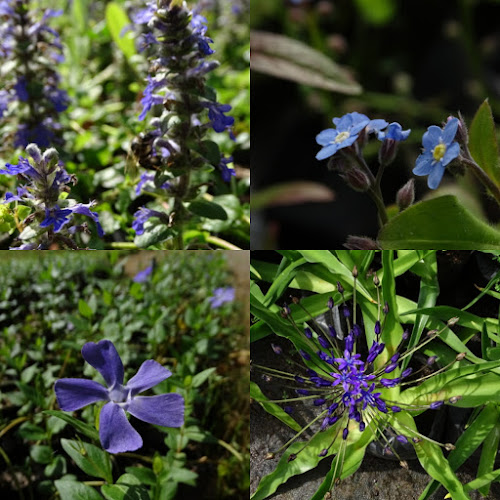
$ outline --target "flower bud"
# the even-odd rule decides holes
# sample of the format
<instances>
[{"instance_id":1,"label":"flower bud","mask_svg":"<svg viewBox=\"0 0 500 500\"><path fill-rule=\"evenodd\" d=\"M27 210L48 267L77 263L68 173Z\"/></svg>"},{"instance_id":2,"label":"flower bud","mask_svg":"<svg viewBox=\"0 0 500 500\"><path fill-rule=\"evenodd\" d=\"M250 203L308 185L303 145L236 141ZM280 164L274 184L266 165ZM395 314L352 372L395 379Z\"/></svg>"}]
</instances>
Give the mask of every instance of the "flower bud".
<instances>
[{"instance_id":1,"label":"flower bud","mask_svg":"<svg viewBox=\"0 0 500 500\"><path fill-rule=\"evenodd\" d=\"M352 276L355 278L359 277L358 276L358 271L357 266L354 266L354 267L352 271Z\"/></svg>"},{"instance_id":2,"label":"flower bud","mask_svg":"<svg viewBox=\"0 0 500 500\"><path fill-rule=\"evenodd\" d=\"M42 162L42 155L40 150L36 144L32 143L30 143L25 148L27 153L31 156L34 161L34 162L38 164Z\"/></svg>"},{"instance_id":3,"label":"flower bud","mask_svg":"<svg viewBox=\"0 0 500 500\"><path fill-rule=\"evenodd\" d=\"M332 297L329 297L328 302L327 304L329 309L333 309L334 305L334 302Z\"/></svg>"},{"instance_id":4,"label":"flower bud","mask_svg":"<svg viewBox=\"0 0 500 500\"><path fill-rule=\"evenodd\" d=\"M357 168L350 168L347 172L340 175L353 190L360 192L365 192L369 190L371 186L370 181L368 177L361 169Z\"/></svg>"},{"instance_id":5,"label":"flower bud","mask_svg":"<svg viewBox=\"0 0 500 500\"><path fill-rule=\"evenodd\" d=\"M381 146L379 150L379 163L383 166L387 166L393 162L396 156L398 144L398 141L390 138L383 139L383 141Z\"/></svg>"},{"instance_id":6,"label":"flower bud","mask_svg":"<svg viewBox=\"0 0 500 500\"><path fill-rule=\"evenodd\" d=\"M456 357L456 361L460 361L464 359L466 355L466 354L464 351L463 353L459 353Z\"/></svg>"},{"instance_id":7,"label":"flower bud","mask_svg":"<svg viewBox=\"0 0 500 500\"><path fill-rule=\"evenodd\" d=\"M57 151L53 148L50 148L45 151L43 155L43 159L49 169L53 167L57 164L59 160L59 156Z\"/></svg>"},{"instance_id":8,"label":"flower bud","mask_svg":"<svg viewBox=\"0 0 500 500\"><path fill-rule=\"evenodd\" d=\"M342 295L344 293L344 289L341 283L338 280L337 284L337 288L338 292Z\"/></svg>"},{"instance_id":9,"label":"flower bud","mask_svg":"<svg viewBox=\"0 0 500 500\"><path fill-rule=\"evenodd\" d=\"M400 188L397 194L396 198L396 202L398 207L401 212L413 204L415 197L415 193L414 180L412 177L405 185Z\"/></svg>"},{"instance_id":10,"label":"flower bud","mask_svg":"<svg viewBox=\"0 0 500 500\"><path fill-rule=\"evenodd\" d=\"M267 453L264 459L267 460L274 459L275 455L274 453L270 452L268 453Z\"/></svg>"},{"instance_id":11,"label":"flower bud","mask_svg":"<svg viewBox=\"0 0 500 500\"><path fill-rule=\"evenodd\" d=\"M376 241L375 241L370 238L350 235L347 239L347 241L344 246L349 249L354 250L379 250L380 248Z\"/></svg>"},{"instance_id":12,"label":"flower bud","mask_svg":"<svg viewBox=\"0 0 500 500\"><path fill-rule=\"evenodd\" d=\"M459 318L458 317L454 317L450 319L449 319L447 323L448 326L452 326L456 324L459 320Z\"/></svg>"}]
</instances>

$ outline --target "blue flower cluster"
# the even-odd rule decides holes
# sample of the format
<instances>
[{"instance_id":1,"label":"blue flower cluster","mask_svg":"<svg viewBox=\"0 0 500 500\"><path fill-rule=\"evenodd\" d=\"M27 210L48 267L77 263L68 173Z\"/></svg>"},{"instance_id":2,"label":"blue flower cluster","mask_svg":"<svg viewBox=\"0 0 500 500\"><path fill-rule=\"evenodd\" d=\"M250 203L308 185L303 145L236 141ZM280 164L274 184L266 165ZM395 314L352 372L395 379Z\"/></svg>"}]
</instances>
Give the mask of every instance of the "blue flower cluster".
<instances>
[{"instance_id":1,"label":"blue flower cluster","mask_svg":"<svg viewBox=\"0 0 500 500\"><path fill-rule=\"evenodd\" d=\"M0 55L3 67L10 69L3 72L4 78L0 96L0 118L12 120L10 110L16 107L16 115L18 119L13 137L8 138L14 147L23 148L33 142L42 147L61 144L61 127L57 116L69 106L69 99L66 92L59 88L60 77L54 67L63 60L63 49L58 33L48 25L50 19L63 13L49 8L41 12L30 8L30 2L19 0L2 0L0 4L0 16L3 20L0 24Z\"/></svg>"},{"instance_id":2,"label":"blue flower cluster","mask_svg":"<svg viewBox=\"0 0 500 500\"><path fill-rule=\"evenodd\" d=\"M75 214L85 215L93 220L96 224L99 237L104 235L97 213L92 211L93 202L86 204L78 203L66 197L70 189L69 184L76 184L76 178L68 174L60 162L57 151L52 148L48 149L42 154L37 145L29 144L26 149L33 162L21 156L18 164L6 164L4 169L0 169L0 174L17 176L27 183L17 187L17 194L8 191L2 204L14 202L30 207L30 213L22 223L23 229L19 237L21 244L11 249L45 249L53 247L74 249L79 248L74 241L75 232L88 232L86 225L67 225L72 221Z\"/></svg>"},{"instance_id":3,"label":"blue flower cluster","mask_svg":"<svg viewBox=\"0 0 500 500\"><path fill-rule=\"evenodd\" d=\"M214 142L208 146L205 137L208 127L219 133L227 131L234 140L231 129L235 119L227 115L232 106L216 102L213 90L206 86L206 74L218 66L218 62L205 59L215 52L210 45L212 41L207 35L206 19L197 10L191 11L183 3L170 0L149 0L144 8L136 12L132 18L135 24L145 26L140 47L151 52L151 68L141 102L143 108L138 119L143 120L150 114L155 113L155 117L151 119L152 130L138 137L132 147L139 164L157 172L147 175L148 184L141 178L137 191L153 185L155 189L163 189L167 198L174 198L175 202L169 206L169 210L175 212L177 221L182 221L184 208L182 202L192 200L196 195L196 190L191 189L189 180L191 172L209 165L219 170L224 181L229 182L236 171L229 166L233 159L221 154ZM151 217L158 217L158 210L142 209L136 212L133 227L138 235L144 233L144 223Z\"/></svg>"}]
</instances>

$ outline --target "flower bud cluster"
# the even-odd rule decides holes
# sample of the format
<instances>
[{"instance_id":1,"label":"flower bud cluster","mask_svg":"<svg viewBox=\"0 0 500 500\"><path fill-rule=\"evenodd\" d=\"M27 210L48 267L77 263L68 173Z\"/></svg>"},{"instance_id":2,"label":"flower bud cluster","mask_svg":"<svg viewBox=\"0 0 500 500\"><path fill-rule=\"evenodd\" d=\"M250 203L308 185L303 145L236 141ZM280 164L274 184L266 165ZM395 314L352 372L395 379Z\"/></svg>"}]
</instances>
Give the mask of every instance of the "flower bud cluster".
<instances>
[{"instance_id":1,"label":"flower bud cluster","mask_svg":"<svg viewBox=\"0 0 500 500\"><path fill-rule=\"evenodd\" d=\"M66 92L59 88L60 76L54 67L63 60L61 41L58 34L48 23L50 19L59 16L62 12L47 8L43 12L30 8L30 2L23 0L5 0L0 3L0 56L2 60L2 86L0 90L0 117L6 124L9 119L9 127L3 126L8 135L4 139L4 145L24 148L30 143L36 143L41 147L62 144L61 133L61 126L58 120L59 114L68 107L69 100Z\"/></svg>"},{"instance_id":2,"label":"flower bud cluster","mask_svg":"<svg viewBox=\"0 0 500 500\"><path fill-rule=\"evenodd\" d=\"M58 152L53 148L47 149L43 154L36 144L28 144L26 151L33 161L20 156L18 165L7 163L4 169L0 169L0 174L17 176L27 183L17 187L17 193L7 192L3 204L16 202L10 213L2 211L0 223L5 223L9 220L16 222L9 229L8 233L13 233L17 228L20 232L18 239L21 246L15 246L10 249L39 249L60 248L77 249L78 245L74 240L75 234L88 232L87 224L77 225L71 223L75 214L80 214L89 217L96 223L98 235L102 237L104 233L98 219L98 214L90 210L94 203L83 204L68 198L70 190L69 184L76 184L76 178L72 175L68 174L59 160Z\"/></svg>"}]
</instances>

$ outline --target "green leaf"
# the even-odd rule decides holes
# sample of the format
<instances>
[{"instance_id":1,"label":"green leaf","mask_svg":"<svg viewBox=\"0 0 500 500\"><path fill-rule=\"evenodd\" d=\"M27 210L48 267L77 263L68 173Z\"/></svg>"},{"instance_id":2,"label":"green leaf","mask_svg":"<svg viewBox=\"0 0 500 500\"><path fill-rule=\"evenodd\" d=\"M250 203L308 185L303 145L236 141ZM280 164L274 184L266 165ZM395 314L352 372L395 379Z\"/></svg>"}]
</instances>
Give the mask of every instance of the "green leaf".
<instances>
[{"instance_id":1,"label":"green leaf","mask_svg":"<svg viewBox=\"0 0 500 500\"><path fill-rule=\"evenodd\" d=\"M194 387L198 387L202 385L210 376L217 369L214 367L205 370L193 376L192 382L192 386Z\"/></svg>"},{"instance_id":2,"label":"green leaf","mask_svg":"<svg viewBox=\"0 0 500 500\"><path fill-rule=\"evenodd\" d=\"M205 218L221 220L227 220L228 216L224 208L220 205L216 203L210 202L206 200L193 200L189 205L188 210L192 213Z\"/></svg>"},{"instance_id":3,"label":"green leaf","mask_svg":"<svg viewBox=\"0 0 500 500\"><path fill-rule=\"evenodd\" d=\"M37 463L42 464L49 464L52 460L52 454L53 452L51 447L46 445L32 445L30 451L30 455L33 460Z\"/></svg>"},{"instance_id":4,"label":"green leaf","mask_svg":"<svg viewBox=\"0 0 500 500\"><path fill-rule=\"evenodd\" d=\"M469 132L469 142L468 146L471 154L474 159L485 172L495 181L497 185L500 184L500 167L498 159L499 155L498 146L496 136L496 129L490 105L487 98L480 106L472 121Z\"/></svg>"},{"instance_id":5,"label":"green leaf","mask_svg":"<svg viewBox=\"0 0 500 500\"><path fill-rule=\"evenodd\" d=\"M132 24L123 8L115 2L112 2L107 5L105 14L107 26L115 43L117 44L127 59L129 59L136 54L135 43L132 33L130 30L122 36L122 30L127 26Z\"/></svg>"},{"instance_id":6,"label":"green leaf","mask_svg":"<svg viewBox=\"0 0 500 500\"><path fill-rule=\"evenodd\" d=\"M284 423L289 427L297 432L301 431L301 426L288 414L284 411L282 407L275 403L269 402L267 397L263 394L258 385L251 381L250 384L250 397L256 401L270 414L277 418Z\"/></svg>"},{"instance_id":7,"label":"green leaf","mask_svg":"<svg viewBox=\"0 0 500 500\"><path fill-rule=\"evenodd\" d=\"M77 481L62 479L54 481L56 488L59 493L61 500L102 500L103 498L96 490L89 486Z\"/></svg>"},{"instance_id":8,"label":"green leaf","mask_svg":"<svg viewBox=\"0 0 500 500\"><path fill-rule=\"evenodd\" d=\"M208 161L212 165L216 167L220 164L221 156L220 150L218 145L213 141L206 140L201 142L200 144L195 147L196 151Z\"/></svg>"},{"instance_id":9,"label":"green leaf","mask_svg":"<svg viewBox=\"0 0 500 500\"><path fill-rule=\"evenodd\" d=\"M172 229L168 227L163 223L149 220L144 225L144 232L140 235L136 235L134 241L135 245L141 248L147 248L153 246L166 240L172 237Z\"/></svg>"},{"instance_id":10,"label":"green leaf","mask_svg":"<svg viewBox=\"0 0 500 500\"><path fill-rule=\"evenodd\" d=\"M356 0L357 7L365 21L374 25L385 25L395 16L397 4L394 0Z\"/></svg>"},{"instance_id":11,"label":"green leaf","mask_svg":"<svg viewBox=\"0 0 500 500\"><path fill-rule=\"evenodd\" d=\"M116 484L108 485L104 485L100 488L102 493L107 500L150 500L150 496L146 488L141 485L141 481L133 474L126 473L119 478Z\"/></svg>"},{"instance_id":12,"label":"green leaf","mask_svg":"<svg viewBox=\"0 0 500 500\"><path fill-rule=\"evenodd\" d=\"M354 81L349 73L338 65L329 57L296 40L277 34L258 31L251 31L251 48L252 52L251 69L273 76L289 80L306 85L346 94L356 95L361 93L362 89L358 83Z\"/></svg>"},{"instance_id":13,"label":"green leaf","mask_svg":"<svg viewBox=\"0 0 500 500\"><path fill-rule=\"evenodd\" d=\"M448 195L417 203L394 217L380 230L378 240L382 247L388 249L410 248L421 249L444 248L450 250L473 249L479 250L486 249L500 249L500 233L473 215L453 196Z\"/></svg>"},{"instance_id":14,"label":"green leaf","mask_svg":"<svg viewBox=\"0 0 500 500\"><path fill-rule=\"evenodd\" d=\"M99 441L99 434L95 428L73 417L67 413L61 411L55 410L44 410L43 413L56 417L68 423L74 427L77 431L83 434L89 438L95 441Z\"/></svg>"},{"instance_id":15,"label":"green leaf","mask_svg":"<svg viewBox=\"0 0 500 500\"><path fill-rule=\"evenodd\" d=\"M75 462L78 467L91 476L103 478L105 480L109 483L114 482L111 474L111 464L109 456L105 451L89 443L81 442L74 440L69 440L62 438L61 443L62 447Z\"/></svg>"},{"instance_id":16,"label":"green leaf","mask_svg":"<svg viewBox=\"0 0 500 500\"><path fill-rule=\"evenodd\" d=\"M145 484L151 486L156 485L156 476L152 470L148 468L144 467L126 467L126 472L134 476L139 480L139 484Z\"/></svg>"},{"instance_id":17,"label":"green leaf","mask_svg":"<svg viewBox=\"0 0 500 500\"><path fill-rule=\"evenodd\" d=\"M44 474L47 477L54 477L52 476L59 477L66 473L66 461L64 457L60 455L58 455L45 467Z\"/></svg>"},{"instance_id":18,"label":"green leaf","mask_svg":"<svg viewBox=\"0 0 500 500\"><path fill-rule=\"evenodd\" d=\"M47 438L47 434L45 430L38 426L29 422L26 422L19 428L18 433L22 438L27 440L34 441L42 440Z\"/></svg>"},{"instance_id":19,"label":"green leaf","mask_svg":"<svg viewBox=\"0 0 500 500\"><path fill-rule=\"evenodd\" d=\"M89 319L93 316L93 312L91 307L82 299L79 299L78 304L78 309L80 314L84 317L88 319Z\"/></svg>"},{"instance_id":20,"label":"green leaf","mask_svg":"<svg viewBox=\"0 0 500 500\"><path fill-rule=\"evenodd\" d=\"M495 461L497 454L500 441L500 423L498 420L498 415L499 411L497 406L497 418L495 424L488 435L485 439L482 450L479 464L477 474L478 477L491 473L493 470ZM478 489L486 497L489 493L490 485L486 485Z\"/></svg>"}]
</instances>

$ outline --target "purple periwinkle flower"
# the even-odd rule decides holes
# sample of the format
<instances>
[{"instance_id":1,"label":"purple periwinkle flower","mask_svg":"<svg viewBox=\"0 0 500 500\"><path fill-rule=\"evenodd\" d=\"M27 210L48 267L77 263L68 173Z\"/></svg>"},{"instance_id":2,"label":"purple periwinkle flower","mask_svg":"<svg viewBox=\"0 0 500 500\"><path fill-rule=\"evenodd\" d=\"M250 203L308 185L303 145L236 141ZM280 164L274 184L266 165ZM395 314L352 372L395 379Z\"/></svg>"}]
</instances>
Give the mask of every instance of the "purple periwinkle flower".
<instances>
[{"instance_id":1,"label":"purple periwinkle flower","mask_svg":"<svg viewBox=\"0 0 500 500\"><path fill-rule=\"evenodd\" d=\"M153 264L152 264L140 271L133 277L132 281L133 281L137 283L143 283L149 280L150 277L153 271Z\"/></svg>"},{"instance_id":2,"label":"purple periwinkle flower","mask_svg":"<svg viewBox=\"0 0 500 500\"><path fill-rule=\"evenodd\" d=\"M235 298L235 289L232 287L220 287L213 290L213 296L208 299L211 305L211 308L214 309L222 306L223 304L233 302Z\"/></svg>"},{"instance_id":3,"label":"purple periwinkle flower","mask_svg":"<svg viewBox=\"0 0 500 500\"><path fill-rule=\"evenodd\" d=\"M173 374L154 360L148 360L143 363L136 374L124 386L124 368L118 352L110 340L102 340L97 343L89 342L82 347L82 357L101 374L107 386L92 380L71 378L64 378L55 382L56 397L60 408L65 411L74 411L101 400L106 402L100 413L99 434L102 447L110 453L117 453L138 450L143 444L142 438L127 420L126 412L145 422L166 427L181 427L184 422L184 398L179 394L173 393L150 396L137 396L141 393L155 386Z\"/></svg>"},{"instance_id":4,"label":"purple periwinkle flower","mask_svg":"<svg viewBox=\"0 0 500 500\"><path fill-rule=\"evenodd\" d=\"M417 159L413 174L420 176L429 175L427 182L430 189L436 189L440 183L444 173L445 167L460 154L460 148L459 143L454 141L459 123L458 118L453 118L448 121L443 129L434 125L430 126L423 136L423 140L424 151Z\"/></svg>"}]
</instances>

